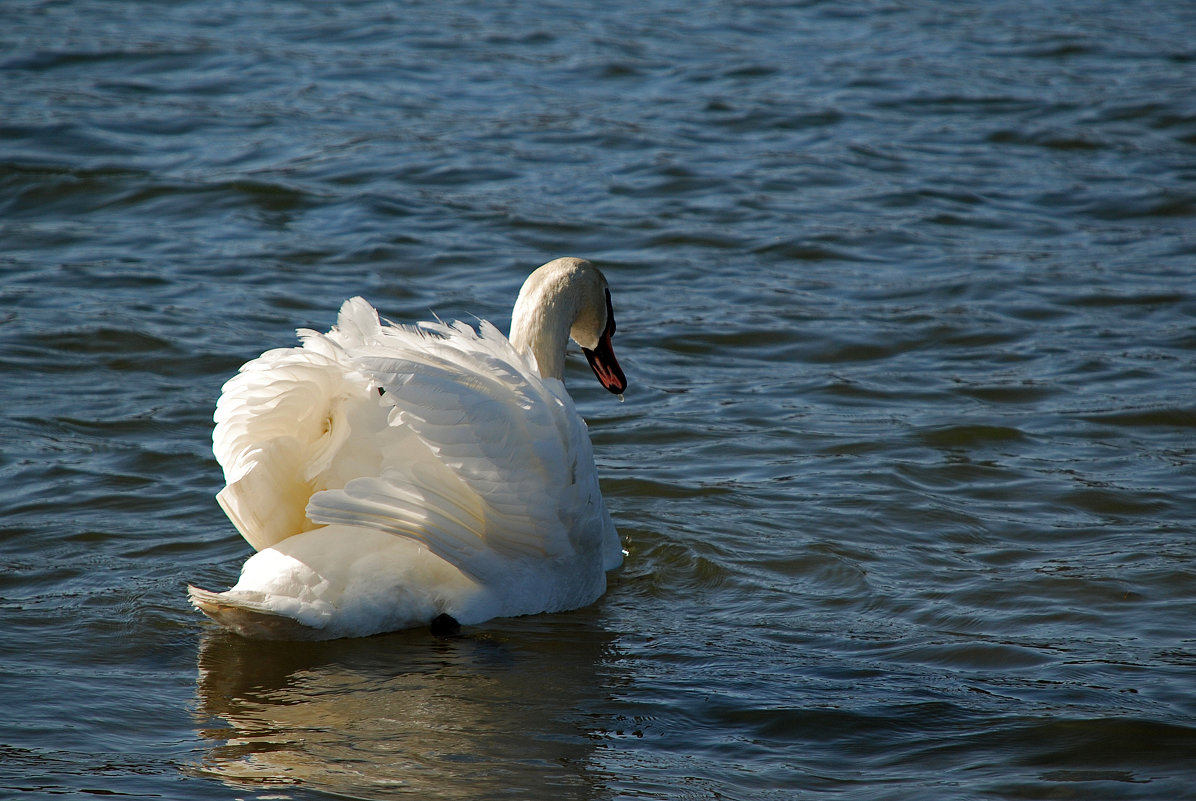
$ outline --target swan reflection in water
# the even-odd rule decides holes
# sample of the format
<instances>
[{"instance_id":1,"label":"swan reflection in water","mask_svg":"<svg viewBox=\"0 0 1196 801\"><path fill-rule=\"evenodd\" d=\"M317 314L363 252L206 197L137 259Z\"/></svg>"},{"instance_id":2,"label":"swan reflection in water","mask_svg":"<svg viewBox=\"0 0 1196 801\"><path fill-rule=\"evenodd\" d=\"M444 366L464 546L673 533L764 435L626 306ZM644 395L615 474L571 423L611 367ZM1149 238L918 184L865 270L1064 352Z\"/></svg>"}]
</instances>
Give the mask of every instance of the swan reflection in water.
<instances>
[{"instance_id":1,"label":"swan reflection in water","mask_svg":"<svg viewBox=\"0 0 1196 801\"><path fill-rule=\"evenodd\" d=\"M515 797L579 799L603 795L601 778L590 774L588 764L601 733L592 729L603 718L609 684L617 679L612 657L613 635L601 629L592 611L507 620L458 637L437 640L425 631L411 631L365 639L314 643L253 642L216 629L204 633L199 653L197 703L199 734L211 743L195 772L246 790L296 784L316 791L360 798L478 798L513 793Z\"/></svg>"}]
</instances>

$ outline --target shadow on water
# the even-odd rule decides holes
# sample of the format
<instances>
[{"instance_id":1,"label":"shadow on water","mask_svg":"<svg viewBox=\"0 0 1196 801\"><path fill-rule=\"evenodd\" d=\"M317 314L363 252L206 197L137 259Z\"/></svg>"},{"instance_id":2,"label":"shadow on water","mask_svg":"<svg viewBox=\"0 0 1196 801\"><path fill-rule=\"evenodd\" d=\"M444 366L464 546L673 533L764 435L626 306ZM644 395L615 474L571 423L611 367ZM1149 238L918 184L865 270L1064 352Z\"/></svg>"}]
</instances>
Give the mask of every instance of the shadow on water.
<instances>
[{"instance_id":1,"label":"shadow on water","mask_svg":"<svg viewBox=\"0 0 1196 801\"><path fill-rule=\"evenodd\" d=\"M248 641L215 629L204 633L198 656L197 727L207 753L188 770L243 790L265 790L285 786L348 798L485 798L499 796L586 799L604 794L586 770L596 741L586 725L584 709L600 701L613 636L582 615L570 615L570 626L561 626L559 617L513 620L485 631L440 640L421 630L363 639L315 643L268 643Z\"/></svg>"}]
</instances>

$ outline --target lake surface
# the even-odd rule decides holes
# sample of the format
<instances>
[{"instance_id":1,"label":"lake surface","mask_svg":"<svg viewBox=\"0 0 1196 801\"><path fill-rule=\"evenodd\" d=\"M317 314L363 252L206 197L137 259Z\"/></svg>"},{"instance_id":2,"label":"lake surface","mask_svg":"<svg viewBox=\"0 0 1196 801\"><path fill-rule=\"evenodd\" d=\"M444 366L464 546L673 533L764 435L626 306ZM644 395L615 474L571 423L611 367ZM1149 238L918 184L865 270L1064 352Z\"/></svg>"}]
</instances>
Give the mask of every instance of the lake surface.
<instances>
[{"instance_id":1,"label":"lake surface","mask_svg":"<svg viewBox=\"0 0 1196 801\"><path fill-rule=\"evenodd\" d=\"M602 799L1171 799L1196 797L1196 11L1191 2L916 2L684 3L62 2L0 5L0 709L0 797ZM505 329L516 290L530 269L563 254L592 258L610 277L619 326L615 345L632 387L620 405L573 356L566 380L590 426L605 494L630 555L601 602L573 613L495 621L443 640L421 631L312 645L250 643L216 630L186 604L185 583L227 588L250 551L214 503L222 475L210 452L211 413L222 382L264 349L292 344L294 327L328 328L342 299L362 294L394 320L486 317Z\"/></svg>"}]
</instances>

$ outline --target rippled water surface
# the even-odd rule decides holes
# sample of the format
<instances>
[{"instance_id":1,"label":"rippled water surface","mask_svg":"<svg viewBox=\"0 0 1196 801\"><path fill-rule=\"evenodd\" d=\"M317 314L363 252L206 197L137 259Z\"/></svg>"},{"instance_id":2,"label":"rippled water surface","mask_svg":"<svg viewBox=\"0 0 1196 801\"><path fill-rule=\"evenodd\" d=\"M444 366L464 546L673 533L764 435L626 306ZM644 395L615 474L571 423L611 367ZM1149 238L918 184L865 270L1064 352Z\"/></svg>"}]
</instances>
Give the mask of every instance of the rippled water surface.
<instances>
[{"instance_id":1,"label":"rippled water surface","mask_svg":"<svg viewBox=\"0 0 1196 801\"><path fill-rule=\"evenodd\" d=\"M111 795L176 798L895 799L1196 798L1196 11L1189 2L519 3L61 2L0 5L0 709L0 797ZM630 555L599 604L573 613L492 622L445 641L421 631L314 645L253 644L215 630L186 605L184 583L228 587L250 550L213 502L221 474L210 452L211 412L222 381L262 349L291 344L295 326L328 327L342 299L361 293L394 320L483 316L505 327L516 290L529 269L562 254L592 258L610 277L619 318L618 351L633 388L619 405L575 357L566 379L590 425L604 490Z\"/></svg>"}]
</instances>

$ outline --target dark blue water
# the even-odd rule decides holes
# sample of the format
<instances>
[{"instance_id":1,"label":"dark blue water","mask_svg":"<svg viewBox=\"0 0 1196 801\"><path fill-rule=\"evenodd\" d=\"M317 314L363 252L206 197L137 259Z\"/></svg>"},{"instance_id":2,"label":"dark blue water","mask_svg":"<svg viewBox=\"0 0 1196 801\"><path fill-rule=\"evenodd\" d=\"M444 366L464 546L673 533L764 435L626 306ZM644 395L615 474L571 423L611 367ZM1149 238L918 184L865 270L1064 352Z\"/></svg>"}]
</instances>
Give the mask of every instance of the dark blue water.
<instances>
[{"instance_id":1,"label":"dark blue water","mask_svg":"<svg viewBox=\"0 0 1196 801\"><path fill-rule=\"evenodd\" d=\"M0 796L25 799L102 795L178 798L1170 799L1196 796L1196 8L1186 2L1097 2L509 3L61 2L0 5L0 709ZM576 357L566 379L590 425L605 493L630 555L600 603L575 613L491 622L451 641L416 632L313 645L253 644L215 630L186 605L184 585L230 586L249 551L213 501L222 480L210 452L211 413L222 381L261 350L292 344L295 326L328 327L342 299L361 293L394 320L483 316L505 327L520 282L533 267L563 254L593 259L613 284L620 358L632 386L623 405L607 396Z\"/></svg>"}]
</instances>

